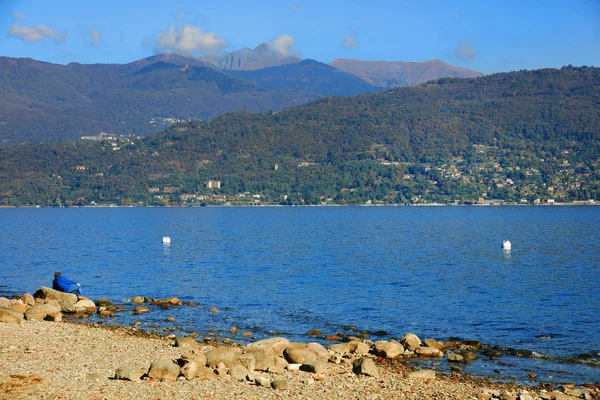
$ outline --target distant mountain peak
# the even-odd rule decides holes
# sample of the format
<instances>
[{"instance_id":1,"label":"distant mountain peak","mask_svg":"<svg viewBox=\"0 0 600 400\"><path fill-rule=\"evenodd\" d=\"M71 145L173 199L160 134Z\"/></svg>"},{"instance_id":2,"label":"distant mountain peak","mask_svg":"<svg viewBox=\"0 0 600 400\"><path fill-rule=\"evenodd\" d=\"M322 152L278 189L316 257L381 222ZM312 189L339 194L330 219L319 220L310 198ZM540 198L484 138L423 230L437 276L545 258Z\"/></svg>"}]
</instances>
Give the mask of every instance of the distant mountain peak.
<instances>
[{"instance_id":1,"label":"distant mountain peak","mask_svg":"<svg viewBox=\"0 0 600 400\"><path fill-rule=\"evenodd\" d=\"M454 66L438 59L421 62L389 61L367 61L347 59L337 59L330 63L331 66L354 75L362 79L368 83L379 87L388 88L411 86L423 83L430 80L448 77L469 78L482 76L485 75L477 71Z\"/></svg>"},{"instance_id":2,"label":"distant mountain peak","mask_svg":"<svg viewBox=\"0 0 600 400\"><path fill-rule=\"evenodd\" d=\"M210 63L224 70L254 70L283 65L297 63L302 60L295 55L282 55L277 52L272 50L268 44L263 42L253 49L245 48L232 52L225 53L218 55L207 55L200 57L200 60Z\"/></svg>"}]
</instances>

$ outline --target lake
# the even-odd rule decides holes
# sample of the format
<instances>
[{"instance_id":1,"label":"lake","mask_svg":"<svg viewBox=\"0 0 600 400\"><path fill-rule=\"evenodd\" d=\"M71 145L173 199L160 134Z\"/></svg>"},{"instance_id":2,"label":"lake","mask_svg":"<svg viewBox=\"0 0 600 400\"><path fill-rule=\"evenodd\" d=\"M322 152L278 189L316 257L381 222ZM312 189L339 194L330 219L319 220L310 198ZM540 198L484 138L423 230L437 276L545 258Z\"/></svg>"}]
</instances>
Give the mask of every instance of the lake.
<instances>
[{"instance_id":1,"label":"lake","mask_svg":"<svg viewBox=\"0 0 600 400\"><path fill-rule=\"evenodd\" d=\"M32 293L40 286L50 286L55 271L81 283L85 295L95 300L105 297L121 305L136 294L160 299L171 297L197 302L199 306L156 309L139 317L123 312L110 322L128 325L141 320L142 328L174 326L177 336L196 331L205 336L211 328L244 343L243 331L251 331L256 339L275 334L302 341L315 340L304 335L310 329L320 329L324 334L369 332L382 334L384 339L397 338L410 331L422 338L478 340L498 348L534 351L533 357L502 356L498 361L482 357L464 368L464 372L506 380L511 376L523 381L531 370L544 382L597 382L600 370L600 207L500 207L273 207L0 209L0 264L1 268L0 295ZM500 249L503 238L512 241L512 252ZM226 333L233 326L239 327L240 337ZM171 245L162 245L162 236L170 236ZM175 324L165 322L167 315L175 317ZM219 313L209 313L210 307L218 307ZM448 369L444 361L436 369Z\"/></svg>"}]
</instances>

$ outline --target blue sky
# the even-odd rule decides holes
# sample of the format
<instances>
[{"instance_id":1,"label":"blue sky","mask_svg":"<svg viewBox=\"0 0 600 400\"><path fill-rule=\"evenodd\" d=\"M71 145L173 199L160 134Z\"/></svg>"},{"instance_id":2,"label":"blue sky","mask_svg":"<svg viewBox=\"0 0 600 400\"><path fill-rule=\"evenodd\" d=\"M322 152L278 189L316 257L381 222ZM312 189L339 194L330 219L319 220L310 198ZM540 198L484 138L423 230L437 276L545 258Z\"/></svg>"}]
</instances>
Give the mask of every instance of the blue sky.
<instances>
[{"instance_id":1,"label":"blue sky","mask_svg":"<svg viewBox=\"0 0 600 400\"><path fill-rule=\"evenodd\" d=\"M264 42L271 43L273 48L282 53L296 53L302 58L312 58L322 62L330 62L338 58L392 61L424 61L438 58L451 64L488 73L545 67L560 67L567 64L600 66L600 0L445 0L343 0L222 0L218 1L190 0L105 0L101 1L75 0L0 0L0 56L27 57L55 63L126 63L162 52L188 52L196 56L255 47Z\"/></svg>"}]
</instances>

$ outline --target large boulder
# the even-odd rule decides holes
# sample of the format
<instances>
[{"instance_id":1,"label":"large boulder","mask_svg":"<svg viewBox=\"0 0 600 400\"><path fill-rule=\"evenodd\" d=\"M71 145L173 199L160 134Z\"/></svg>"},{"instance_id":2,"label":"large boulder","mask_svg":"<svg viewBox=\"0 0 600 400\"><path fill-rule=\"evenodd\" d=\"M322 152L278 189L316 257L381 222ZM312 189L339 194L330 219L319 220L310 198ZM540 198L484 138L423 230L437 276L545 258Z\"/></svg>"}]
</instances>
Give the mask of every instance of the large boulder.
<instances>
[{"instance_id":1,"label":"large boulder","mask_svg":"<svg viewBox=\"0 0 600 400\"><path fill-rule=\"evenodd\" d=\"M254 369L261 371L266 371L275 364L275 357L273 351L270 347L264 346L256 346L252 347L248 347L245 352L250 355L254 358L255 362Z\"/></svg>"},{"instance_id":2,"label":"large boulder","mask_svg":"<svg viewBox=\"0 0 600 400\"><path fill-rule=\"evenodd\" d=\"M206 366L212 367L216 367L222 362L227 368L231 368L233 366L237 364L237 358L240 353L241 355L241 350L237 348L224 347L220 347L209 351L205 353L206 359Z\"/></svg>"},{"instance_id":3,"label":"large boulder","mask_svg":"<svg viewBox=\"0 0 600 400\"><path fill-rule=\"evenodd\" d=\"M199 346L198 342L195 341L193 337L189 336L185 337L177 338L175 343L176 347L193 351L197 351Z\"/></svg>"},{"instance_id":4,"label":"large boulder","mask_svg":"<svg viewBox=\"0 0 600 400\"><path fill-rule=\"evenodd\" d=\"M397 342L393 341L387 342L389 341L377 341L374 345L373 349L373 353L378 356L385 358L394 358L399 356L404 353L404 349L402 345Z\"/></svg>"},{"instance_id":5,"label":"large boulder","mask_svg":"<svg viewBox=\"0 0 600 400\"><path fill-rule=\"evenodd\" d=\"M39 298L45 300L46 302L49 300L55 300L60 301L64 300L74 305L77 301L77 295L71 293L67 293L59 291L47 287L43 287L38 288L34 294L34 298Z\"/></svg>"},{"instance_id":6,"label":"large boulder","mask_svg":"<svg viewBox=\"0 0 600 400\"><path fill-rule=\"evenodd\" d=\"M171 360L159 360L152 363L148 372L148 377L152 379L156 379L165 382L174 382L177 378L180 372L180 367Z\"/></svg>"},{"instance_id":7,"label":"large boulder","mask_svg":"<svg viewBox=\"0 0 600 400\"><path fill-rule=\"evenodd\" d=\"M61 312L60 308L50 304L39 304L29 308L25 314L25 320L43 320L50 314L57 314Z\"/></svg>"},{"instance_id":8,"label":"large boulder","mask_svg":"<svg viewBox=\"0 0 600 400\"><path fill-rule=\"evenodd\" d=\"M311 372L317 374L322 374L328 371L328 362L321 360L312 360L305 363L304 363L300 366L300 370L307 372Z\"/></svg>"},{"instance_id":9,"label":"large boulder","mask_svg":"<svg viewBox=\"0 0 600 400\"><path fill-rule=\"evenodd\" d=\"M363 356L368 354L370 350L370 348L366 343L355 341L353 341L348 343L348 348L350 352L356 356Z\"/></svg>"},{"instance_id":10,"label":"large boulder","mask_svg":"<svg viewBox=\"0 0 600 400\"><path fill-rule=\"evenodd\" d=\"M407 333L401 338L400 342L406 349L413 352L421 345L421 341L419 337L413 333Z\"/></svg>"},{"instance_id":11,"label":"large boulder","mask_svg":"<svg viewBox=\"0 0 600 400\"><path fill-rule=\"evenodd\" d=\"M294 364L302 364L319 359L317 352L307 347L302 348L298 347L289 347L285 349L283 354L285 358L289 363Z\"/></svg>"},{"instance_id":12,"label":"large boulder","mask_svg":"<svg viewBox=\"0 0 600 400\"><path fill-rule=\"evenodd\" d=\"M252 347L259 346L257 347L265 346L271 349L275 356L282 356L285 349L290 346L290 342L288 339L280 337L271 338L258 341L249 345L248 348Z\"/></svg>"},{"instance_id":13,"label":"large boulder","mask_svg":"<svg viewBox=\"0 0 600 400\"><path fill-rule=\"evenodd\" d=\"M315 352L316 353L318 358L316 359L326 361L330 358L330 354L324 346L319 343L315 342L311 342L306 345L306 348L311 350Z\"/></svg>"},{"instance_id":14,"label":"large boulder","mask_svg":"<svg viewBox=\"0 0 600 400\"><path fill-rule=\"evenodd\" d=\"M415 351L416 354L420 356L427 357L441 357L444 355L442 351L436 348L424 346L419 346Z\"/></svg>"},{"instance_id":15,"label":"large boulder","mask_svg":"<svg viewBox=\"0 0 600 400\"><path fill-rule=\"evenodd\" d=\"M19 323L24 319L24 315L23 314L8 307L0 306L0 322L9 323Z\"/></svg>"},{"instance_id":16,"label":"large boulder","mask_svg":"<svg viewBox=\"0 0 600 400\"><path fill-rule=\"evenodd\" d=\"M377 367L372 359L365 357L361 357L363 358L356 359L353 364L353 372L356 374L365 375L373 377L379 376L379 371Z\"/></svg>"},{"instance_id":17,"label":"large boulder","mask_svg":"<svg viewBox=\"0 0 600 400\"><path fill-rule=\"evenodd\" d=\"M92 314L96 312L96 306L94 302L88 299L82 299L84 300L80 300L75 304L75 308L76 312L81 313L88 313Z\"/></svg>"},{"instance_id":18,"label":"large boulder","mask_svg":"<svg viewBox=\"0 0 600 400\"><path fill-rule=\"evenodd\" d=\"M9 307L10 303L11 305L11 300L5 297L0 297L0 306L5 307Z\"/></svg>"}]
</instances>

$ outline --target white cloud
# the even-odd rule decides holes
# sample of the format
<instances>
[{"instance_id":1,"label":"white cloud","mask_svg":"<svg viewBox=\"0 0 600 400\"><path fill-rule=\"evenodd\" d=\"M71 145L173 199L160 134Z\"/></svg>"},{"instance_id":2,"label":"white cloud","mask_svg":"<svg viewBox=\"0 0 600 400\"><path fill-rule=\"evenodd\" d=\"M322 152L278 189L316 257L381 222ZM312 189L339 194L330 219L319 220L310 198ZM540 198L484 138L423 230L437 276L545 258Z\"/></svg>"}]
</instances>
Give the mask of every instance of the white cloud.
<instances>
[{"instance_id":1,"label":"white cloud","mask_svg":"<svg viewBox=\"0 0 600 400\"><path fill-rule=\"evenodd\" d=\"M454 51L455 56L464 60L470 60L474 59L477 55L478 51L474 49L471 41L467 38L463 38L461 42L457 46Z\"/></svg>"},{"instance_id":2,"label":"white cloud","mask_svg":"<svg viewBox=\"0 0 600 400\"><path fill-rule=\"evenodd\" d=\"M352 35L348 35L344 40L342 43L343 47L346 48L355 47L359 47L359 44L356 38Z\"/></svg>"},{"instance_id":3,"label":"white cloud","mask_svg":"<svg viewBox=\"0 0 600 400\"><path fill-rule=\"evenodd\" d=\"M102 35L92 27L91 26L90 31L91 41L89 45L91 47L99 47L102 41Z\"/></svg>"},{"instance_id":4,"label":"white cloud","mask_svg":"<svg viewBox=\"0 0 600 400\"><path fill-rule=\"evenodd\" d=\"M269 44L269 48L275 53L283 56L287 56L298 55L298 51L291 51L291 49L295 44L295 39L288 35L284 34L279 36L274 39Z\"/></svg>"},{"instance_id":5,"label":"white cloud","mask_svg":"<svg viewBox=\"0 0 600 400\"><path fill-rule=\"evenodd\" d=\"M42 24L31 27L23 26L19 25L19 22L15 22L9 29L8 36L23 40L29 43L38 42L48 39L53 41L58 44L65 42L67 37L67 32L55 32L49 27Z\"/></svg>"},{"instance_id":6,"label":"white cloud","mask_svg":"<svg viewBox=\"0 0 600 400\"><path fill-rule=\"evenodd\" d=\"M206 33L202 33L202 27L191 25L185 25L181 28L176 28L172 24L168 31L160 33L155 48L156 52L170 51L181 52L192 52L215 53L227 46L228 42L226 40L219 38L217 34L213 32Z\"/></svg>"}]
</instances>

